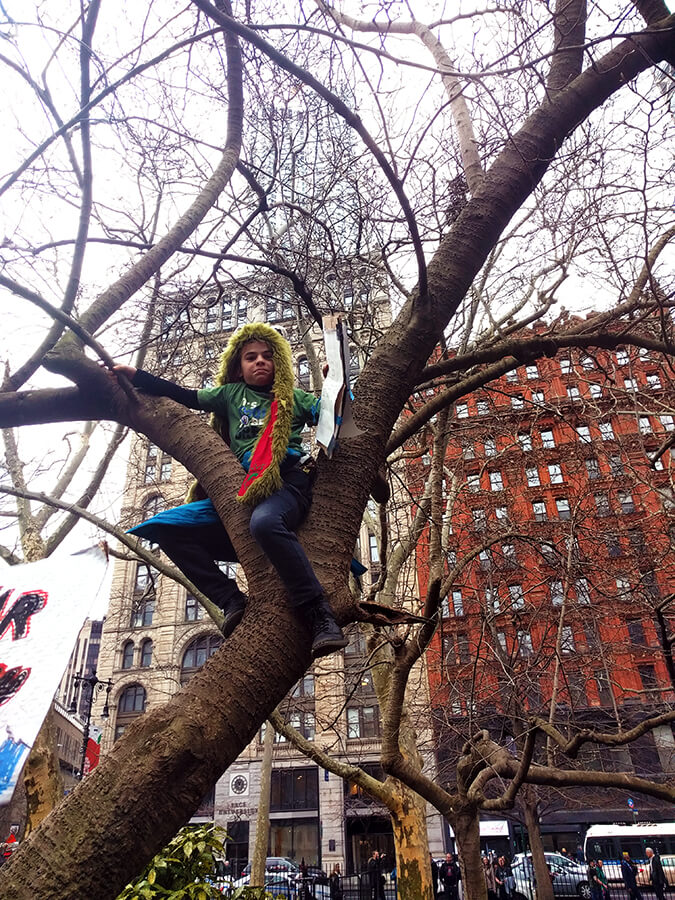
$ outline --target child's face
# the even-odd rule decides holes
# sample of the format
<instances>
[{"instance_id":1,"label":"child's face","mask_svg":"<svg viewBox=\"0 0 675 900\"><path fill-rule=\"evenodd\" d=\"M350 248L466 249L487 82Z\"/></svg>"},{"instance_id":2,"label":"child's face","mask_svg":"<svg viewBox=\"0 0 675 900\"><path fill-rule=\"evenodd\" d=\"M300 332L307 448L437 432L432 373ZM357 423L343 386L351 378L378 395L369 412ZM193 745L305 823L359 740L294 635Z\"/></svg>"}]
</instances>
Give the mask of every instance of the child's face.
<instances>
[{"instance_id":1,"label":"child's face","mask_svg":"<svg viewBox=\"0 0 675 900\"><path fill-rule=\"evenodd\" d=\"M240 357L240 366L244 382L252 387L265 387L271 384L274 379L275 369L272 349L266 342L252 340L243 345Z\"/></svg>"}]
</instances>

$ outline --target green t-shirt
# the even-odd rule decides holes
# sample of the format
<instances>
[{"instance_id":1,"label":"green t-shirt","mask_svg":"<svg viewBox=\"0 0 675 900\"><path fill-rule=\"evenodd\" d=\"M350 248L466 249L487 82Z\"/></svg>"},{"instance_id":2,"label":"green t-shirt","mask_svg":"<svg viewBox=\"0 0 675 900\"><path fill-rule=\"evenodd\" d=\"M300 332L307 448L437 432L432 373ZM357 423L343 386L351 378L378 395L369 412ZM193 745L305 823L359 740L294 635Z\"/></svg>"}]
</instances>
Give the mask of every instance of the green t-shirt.
<instances>
[{"instance_id":1,"label":"green t-shirt","mask_svg":"<svg viewBox=\"0 0 675 900\"><path fill-rule=\"evenodd\" d=\"M233 382L217 387L201 389L197 392L200 409L216 414L227 422L231 449L248 472L251 454L259 435L272 400L272 392L252 387L243 382ZM306 425L317 425L319 416L320 398L295 387L291 434L288 447L287 455L300 457L304 451L302 445L302 431Z\"/></svg>"}]
</instances>

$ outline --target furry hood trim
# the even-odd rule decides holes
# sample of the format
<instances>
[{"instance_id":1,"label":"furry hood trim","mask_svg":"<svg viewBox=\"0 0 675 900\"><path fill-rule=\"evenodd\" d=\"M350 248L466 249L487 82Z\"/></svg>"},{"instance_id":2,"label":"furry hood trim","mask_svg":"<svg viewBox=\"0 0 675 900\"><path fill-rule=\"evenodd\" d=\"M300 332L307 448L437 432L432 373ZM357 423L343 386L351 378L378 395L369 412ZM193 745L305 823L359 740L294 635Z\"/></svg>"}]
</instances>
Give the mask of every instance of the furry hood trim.
<instances>
[{"instance_id":1,"label":"furry hood trim","mask_svg":"<svg viewBox=\"0 0 675 900\"><path fill-rule=\"evenodd\" d=\"M291 433L294 399L294 371L290 344L274 328L265 323L248 323L232 335L222 356L216 379L218 385L241 380L238 370L241 351L246 343L255 340L267 343L272 349L275 371L272 391L276 406L271 408L265 419L251 457L249 473L239 493L238 501L254 506L277 490L282 486L280 467L286 455ZM227 425L214 416L212 426L224 436ZM264 461L261 462L263 438L267 446Z\"/></svg>"}]
</instances>

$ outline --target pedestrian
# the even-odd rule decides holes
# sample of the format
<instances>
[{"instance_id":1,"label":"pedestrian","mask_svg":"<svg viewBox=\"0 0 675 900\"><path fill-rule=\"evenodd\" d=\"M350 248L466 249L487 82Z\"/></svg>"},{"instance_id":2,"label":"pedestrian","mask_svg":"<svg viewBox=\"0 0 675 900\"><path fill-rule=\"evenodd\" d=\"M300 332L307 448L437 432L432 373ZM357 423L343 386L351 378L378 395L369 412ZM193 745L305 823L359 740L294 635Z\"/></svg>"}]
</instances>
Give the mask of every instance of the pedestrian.
<instances>
[{"instance_id":1,"label":"pedestrian","mask_svg":"<svg viewBox=\"0 0 675 900\"><path fill-rule=\"evenodd\" d=\"M596 860L590 859L588 866L588 880L591 892L591 900L603 900L603 887L602 882L598 875Z\"/></svg>"},{"instance_id":2,"label":"pedestrian","mask_svg":"<svg viewBox=\"0 0 675 900\"><path fill-rule=\"evenodd\" d=\"M369 894L370 900L385 900L384 895L384 876L382 873L382 866L384 858L384 854L381 855L375 848L367 864L367 868L369 883Z\"/></svg>"},{"instance_id":3,"label":"pedestrian","mask_svg":"<svg viewBox=\"0 0 675 900\"><path fill-rule=\"evenodd\" d=\"M628 852L623 852L621 862L621 872L623 880L629 894L629 900L643 900L642 894L637 885L637 876L638 868L631 858Z\"/></svg>"},{"instance_id":4,"label":"pedestrian","mask_svg":"<svg viewBox=\"0 0 675 900\"><path fill-rule=\"evenodd\" d=\"M460 877L461 877L459 868L453 853L446 853L445 861L441 865L439 871L439 876L443 886L445 900L458 900L458 893Z\"/></svg>"},{"instance_id":5,"label":"pedestrian","mask_svg":"<svg viewBox=\"0 0 675 900\"><path fill-rule=\"evenodd\" d=\"M329 876L329 886L330 900L343 900L342 880L340 864L336 862Z\"/></svg>"},{"instance_id":6,"label":"pedestrian","mask_svg":"<svg viewBox=\"0 0 675 900\"><path fill-rule=\"evenodd\" d=\"M115 365L113 374L126 376L140 391L172 399L188 407L212 413L214 427L222 435L242 465L245 475L237 498L251 507L250 532L273 565L285 586L294 612L311 627L313 659L345 647L347 643L296 533L310 508L316 464L303 448L302 429L318 422L319 398L294 386L294 371L290 345L275 329L264 323L249 323L234 333L225 349L215 387L192 391L131 366ZM236 552L211 502L206 499L166 511L130 530L157 543L179 568L224 613L223 634L228 637L243 618L247 599L234 579L226 577L215 561L237 562Z\"/></svg>"},{"instance_id":7,"label":"pedestrian","mask_svg":"<svg viewBox=\"0 0 675 900\"><path fill-rule=\"evenodd\" d=\"M605 873L602 860L598 859L596 862L596 867L597 875L602 885L602 894L603 900L609 900L610 896L608 881L606 873Z\"/></svg>"},{"instance_id":8,"label":"pedestrian","mask_svg":"<svg viewBox=\"0 0 675 900\"><path fill-rule=\"evenodd\" d=\"M661 860L659 853L649 846L645 850L645 854L648 862L650 883L653 887L658 900L665 900L665 896L666 880Z\"/></svg>"},{"instance_id":9,"label":"pedestrian","mask_svg":"<svg viewBox=\"0 0 675 900\"><path fill-rule=\"evenodd\" d=\"M432 882L433 892L434 899L438 897L439 889L438 883L439 873L439 868L431 852L429 852L430 866Z\"/></svg>"},{"instance_id":10,"label":"pedestrian","mask_svg":"<svg viewBox=\"0 0 675 900\"><path fill-rule=\"evenodd\" d=\"M511 866L507 861L505 855L499 855L495 869L495 878L499 900L508 900L511 893L511 879L513 879L513 874Z\"/></svg>"},{"instance_id":11,"label":"pedestrian","mask_svg":"<svg viewBox=\"0 0 675 900\"><path fill-rule=\"evenodd\" d=\"M488 900L496 900L498 893L498 889L495 876L495 869L487 855L482 857L483 872L487 888Z\"/></svg>"}]
</instances>

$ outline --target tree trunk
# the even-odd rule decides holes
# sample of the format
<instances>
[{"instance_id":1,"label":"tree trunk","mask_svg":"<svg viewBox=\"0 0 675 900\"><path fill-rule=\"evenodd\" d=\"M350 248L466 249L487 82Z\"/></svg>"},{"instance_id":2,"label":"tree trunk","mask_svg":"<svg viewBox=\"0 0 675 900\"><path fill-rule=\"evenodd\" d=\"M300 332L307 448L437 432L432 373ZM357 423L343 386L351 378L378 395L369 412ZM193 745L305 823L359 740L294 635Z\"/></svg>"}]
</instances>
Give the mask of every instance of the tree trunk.
<instances>
[{"instance_id":1,"label":"tree trunk","mask_svg":"<svg viewBox=\"0 0 675 900\"><path fill-rule=\"evenodd\" d=\"M539 825L537 789L525 784L521 789L521 796L532 859L533 868L537 889L537 900L553 900L553 887L544 852Z\"/></svg>"},{"instance_id":2,"label":"tree trunk","mask_svg":"<svg viewBox=\"0 0 675 900\"><path fill-rule=\"evenodd\" d=\"M480 850L480 830L478 809L470 806L452 818L451 823L455 835L461 871L465 900L487 900L487 891Z\"/></svg>"},{"instance_id":3,"label":"tree trunk","mask_svg":"<svg viewBox=\"0 0 675 900\"><path fill-rule=\"evenodd\" d=\"M396 859L397 891L398 900L433 900L433 889L429 857L426 817L426 802L420 796L400 782L396 782L400 803L398 810L390 812L395 846Z\"/></svg>"},{"instance_id":4,"label":"tree trunk","mask_svg":"<svg viewBox=\"0 0 675 900\"><path fill-rule=\"evenodd\" d=\"M53 707L51 706L36 738L23 771L23 777L26 794L27 816L25 831L25 837L35 829L63 799L64 787L56 746L56 733Z\"/></svg>"},{"instance_id":5,"label":"tree trunk","mask_svg":"<svg viewBox=\"0 0 675 900\"><path fill-rule=\"evenodd\" d=\"M261 765L259 805L256 821L256 834L251 869L250 885L263 887L265 880L266 858L269 839L269 819L272 761L275 735L275 731L268 720L266 724Z\"/></svg>"}]
</instances>

